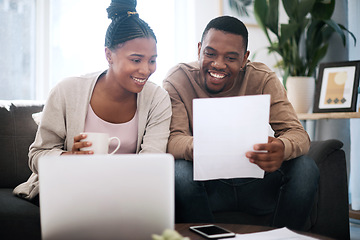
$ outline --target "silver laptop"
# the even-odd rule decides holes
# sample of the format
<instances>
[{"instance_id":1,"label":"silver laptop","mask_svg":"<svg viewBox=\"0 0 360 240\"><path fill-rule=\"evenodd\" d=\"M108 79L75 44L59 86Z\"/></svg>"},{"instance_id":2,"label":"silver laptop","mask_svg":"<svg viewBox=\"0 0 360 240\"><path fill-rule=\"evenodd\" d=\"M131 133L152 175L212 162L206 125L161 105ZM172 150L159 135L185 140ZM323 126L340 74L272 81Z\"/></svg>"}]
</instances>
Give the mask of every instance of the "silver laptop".
<instances>
[{"instance_id":1,"label":"silver laptop","mask_svg":"<svg viewBox=\"0 0 360 240\"><path fill-rule=\"evenodd\" d=\"M118 154L116 155L99 155L85 156L73 155L54 157L44 157L39 160L40 200L40 210L42 238L46 240L59 239L63 240L74 239L98 240L115 239L151 239L152 234L161 234L166 229L174 229L174 160L171 154L134 154L128 155Z\"/></svg>"}]
</instances>

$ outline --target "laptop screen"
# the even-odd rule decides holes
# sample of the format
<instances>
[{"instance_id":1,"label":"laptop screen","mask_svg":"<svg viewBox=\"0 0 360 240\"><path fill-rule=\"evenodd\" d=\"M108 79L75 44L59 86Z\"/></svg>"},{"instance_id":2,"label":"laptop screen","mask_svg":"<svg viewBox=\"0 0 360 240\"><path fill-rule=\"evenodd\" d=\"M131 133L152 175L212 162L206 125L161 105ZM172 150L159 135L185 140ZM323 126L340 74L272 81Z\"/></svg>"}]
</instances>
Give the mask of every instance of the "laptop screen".
<instances>
[{"instance_id":1,"label":"laptop screen","mask_svg":"<svg viewBox=\"0 0 360 240\"><path fill-rule=\"evenodd\" d=\"M55 157L47 156L39 159L40 201L40 211L42 235L43 239L151 239L151 234L161 234L166 229L174 229L174 160L171 154L118 154L116 155L64 155Z\"/></svg>"}]
</instances>

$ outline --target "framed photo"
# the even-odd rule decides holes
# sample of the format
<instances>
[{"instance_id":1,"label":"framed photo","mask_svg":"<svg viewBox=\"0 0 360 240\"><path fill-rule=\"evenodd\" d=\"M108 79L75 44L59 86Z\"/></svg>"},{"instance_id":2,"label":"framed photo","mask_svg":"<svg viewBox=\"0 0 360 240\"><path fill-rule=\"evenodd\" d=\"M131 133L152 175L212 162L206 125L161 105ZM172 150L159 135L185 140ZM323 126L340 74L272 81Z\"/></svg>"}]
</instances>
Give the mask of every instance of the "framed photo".
<instances>
[{"instance_id":1,"label":"framed photo","mask_svg":"<svg viewBox=\"0 0 360 240\"><path fill-rule=\"evenodd\" d=\"M335 112L356 112L356 110L359 83L360 61L348 61L346 62L322 63L319 66L319 73L316 85L315 98L313 110L314 113Z\"/></svg>"},{"instance_id":2,"label":"framed photo","mask_svg":"<svg viewBox=\"0 0 360 240\"><path fill-rule=\"evenodd\" d=\"M222 8L222 15L228 15L236 17L240 19L245 25L250 26L257 26L257 24L254 13L254 0L220 0L220 5Z\"/></svg>"}]
</instances>

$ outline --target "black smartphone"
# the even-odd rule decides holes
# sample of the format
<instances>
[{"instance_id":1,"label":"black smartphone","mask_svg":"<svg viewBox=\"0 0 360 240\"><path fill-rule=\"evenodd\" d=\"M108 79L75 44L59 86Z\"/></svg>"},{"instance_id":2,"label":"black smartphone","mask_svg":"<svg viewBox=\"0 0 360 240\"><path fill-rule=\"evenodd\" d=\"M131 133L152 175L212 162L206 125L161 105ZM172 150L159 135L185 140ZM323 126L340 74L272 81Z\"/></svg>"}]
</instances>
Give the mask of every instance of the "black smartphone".
<instances>
[{"instance_id":1,"label":"black smartphone","mask_svg":"<svg viewBox=\"0 0 360 240\"><path fill-rule=\"evenodd\" d=\"M208 225L190 226L190 230L191 230L209 239L229 238L234 237L237 235L235 233L223 228L216 225L210 224Z\"/></svg>"}]
</instances>

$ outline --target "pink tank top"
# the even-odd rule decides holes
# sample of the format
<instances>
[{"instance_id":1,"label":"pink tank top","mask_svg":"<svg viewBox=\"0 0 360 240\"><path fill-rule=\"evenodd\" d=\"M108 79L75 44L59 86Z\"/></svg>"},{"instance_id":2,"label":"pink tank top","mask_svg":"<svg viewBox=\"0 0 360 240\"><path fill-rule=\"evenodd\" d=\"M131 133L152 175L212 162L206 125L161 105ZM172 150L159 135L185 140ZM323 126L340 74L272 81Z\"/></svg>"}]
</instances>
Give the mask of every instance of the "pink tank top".
<instances>
[{"instance_id":1,"label":"pink tank top","mask_svg":"<svg viewBox=\"0 0 360 240\"><path fill-rule=\"evenodd\" d=\"M85 127L84 132L97 132L108 133L111 138L115 136L119 138L121 142L120 148L114 154L136 153L137 142L138 132L138 115L137 110L134 116L129 122L117 124L107 122L97 116L94 112L90 104L89 105L89 109L86 118L85 123ZM109 152L113 151L117 145L117 141L114 140L110 143Z\"/></svg>"}]
</instances>

